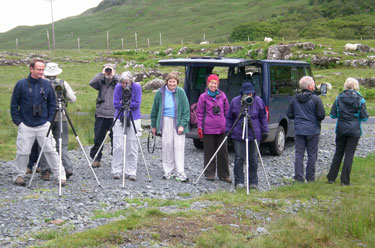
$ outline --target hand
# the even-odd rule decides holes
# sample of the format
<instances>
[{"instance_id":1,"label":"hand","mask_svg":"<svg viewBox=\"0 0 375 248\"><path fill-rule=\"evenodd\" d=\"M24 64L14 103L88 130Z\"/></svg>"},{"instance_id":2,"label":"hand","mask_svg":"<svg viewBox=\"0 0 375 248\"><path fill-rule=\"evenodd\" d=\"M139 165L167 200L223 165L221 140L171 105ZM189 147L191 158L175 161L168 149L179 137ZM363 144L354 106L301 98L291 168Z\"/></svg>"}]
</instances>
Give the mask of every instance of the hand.
<instances>
[{"instance_id":1,"label":"hand","mask_svg":"<svg viewBox=\"0 0 375 248\"><path fill-rule=\"evenodd\" d=\"M153 136L156 136L156 128L152 128L152 132Z\"/></svg>"},{"instance_id":2,"label":"hand","mask_svg":"<svg viewBox=\"0 0 375 248\"><path fill-rule=\"evenodd\" d=\"M268 135L268 133L262 133L261 136L261 141L263 141L267 139Z\"/></svg>"},{"instance_id":3,"label":"hand","mask_svg":"<svg viewBox=\"0 0 375 248\"><path fill-rule=\"evenodd\" d=\"M203 130L200 128L198 128L198 135L200 139L203 139Z\"/></svg>"},{"instance_id":4,"label":"hand","mask_svg":"<svg viewBox=\"0 0 375 248\"><path fill-rule=\"evenodd\" d=\"M178 135L179 135L183 134L184 130L184 127L180 126L178 128Z\"/></svg>"}]
</instances>

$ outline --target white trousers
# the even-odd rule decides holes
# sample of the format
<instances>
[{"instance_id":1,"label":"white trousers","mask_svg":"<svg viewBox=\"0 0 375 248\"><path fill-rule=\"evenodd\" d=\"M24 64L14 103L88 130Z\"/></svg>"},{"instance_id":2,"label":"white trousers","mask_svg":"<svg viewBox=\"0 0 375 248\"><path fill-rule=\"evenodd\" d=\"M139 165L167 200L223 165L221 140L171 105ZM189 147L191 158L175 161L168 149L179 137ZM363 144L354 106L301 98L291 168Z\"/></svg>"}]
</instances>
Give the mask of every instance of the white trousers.
<instances>
[{"instance_id":1,"label":"white trousers","mask_svg":"<svg viewBox=\"0 0 375 248\"><path fill-rule=\"evenodd\" d=\"M27 166L29 161L29 156L32 147L35 140L36 139L41 148L45 140L48 129L51 123L47 122L44 125L36 127L29 127L22 123L18 127L18 132L16 144L17 150L16 158L15 175L13 179L14 180L19 176L24 177L26 173ZM56 143L51 132L47 138L43 151L44 156L54 175L58 179L59 177L59 157L55 147ZM61 169L61 179L66 181L66 176L65 171L63 166Z\"/></svg>"},{"instance_id":2,"label":"white trousers","mask_svg":"<svg viewBox=\"0 0 375 248\"><path fill-rule=\"evenodd\" d=\"M118 120L115 124L113 128L113 154L111 170L112 175L122 175L123 165L123 160L124 138L124 132L122 123ZM131 123L130 127L126 127L127 129L126 146L126 155L125 172L127 175L131 175L136 176L138 156L138 151L139 147L138 145L137 138L134 131L133 125ZM142 136L141 121L139 118L138 120L134 120L134 124L137 130L137 136Z\"/></svg>"},{"instance_id":3,"label":"white trousers","mask_svg":"<svg viewBox=\"0 0 375 248\"><path fill-rule=\"evenodd\" d=\"M175 167L177 174L181 174L185 176L184 167L184 156L185 138L185 134L178 135L174 123L174 119L169 117L163 117L162 141L162 163L165 174L170 174Z\"/></svg>"}]
</instances>

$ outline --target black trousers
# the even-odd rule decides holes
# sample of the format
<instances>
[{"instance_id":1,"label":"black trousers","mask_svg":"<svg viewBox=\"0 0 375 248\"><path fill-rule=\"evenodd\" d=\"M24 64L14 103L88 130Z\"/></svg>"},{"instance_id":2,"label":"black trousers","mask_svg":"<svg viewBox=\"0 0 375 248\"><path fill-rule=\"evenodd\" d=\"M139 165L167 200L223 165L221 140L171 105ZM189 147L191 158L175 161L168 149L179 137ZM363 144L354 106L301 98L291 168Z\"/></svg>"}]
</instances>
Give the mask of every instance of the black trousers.
<instances>
[{"instance_id":1,"label":"black trousers","mask_svg":"<svg viewBox=\"0 0 375 248\"><path fill-rule=\"evenodd\" d=\"M350 175L354 156L360 137L342 136L336 136L335 143L336 141L336 148L335 152L329 172L327 176L329 181L333 181L337 178L341 163L344 155L345 155L343 166L341 174L341 183L346 184L350 184Z\"/></svg>"},{"instance_id":2,"label":"black trousers","mask_svg":"<svg viewBox=\"0 0 375 248\"><path fill-rule=\"evenodd\" d=\"M215 159L209 165L205 172L205 177L211 176L215 176L216 170L217 167L217 174L219 178L224 178L229 177L228 153L227 144L227 140L218 152ZM203 138L204 148L204 167L206 166L211 158L214 154L217 149L223 141L225 137L225 133L221 134L205 134Z\"/></svg>"},{"instance_id":3,"label":"black trousers","mask_svg":"<svg viewBox=\"0 0 375 248\"><path fill-rule=\"evenodd\" d=\"M90 153L90 157L93 159L99 148L105 137L107 132L110 128L111 125L114 120L113 118L107 118L95 117L95 121L94 132L95 135L94 140L94 146L91 148ZM112 130L110 130L111 148L111 153L112 155L113 145L113 135ZM101 161L102 153L102 148L96 159L97 161Z\"/></svg>"}]
</instances>

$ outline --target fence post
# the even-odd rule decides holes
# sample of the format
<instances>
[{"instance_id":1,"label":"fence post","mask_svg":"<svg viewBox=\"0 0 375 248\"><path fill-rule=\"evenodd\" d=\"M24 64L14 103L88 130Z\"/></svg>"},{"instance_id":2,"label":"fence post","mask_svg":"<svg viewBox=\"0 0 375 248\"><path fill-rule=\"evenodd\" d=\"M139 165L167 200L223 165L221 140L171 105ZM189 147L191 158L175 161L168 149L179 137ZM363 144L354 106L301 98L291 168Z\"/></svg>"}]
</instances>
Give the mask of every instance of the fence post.
<instances>
[{"instance_id":1,"label":"fence post","mask_svg":"<svg viewBox=\"0 0 375 248\"><path fill-rule=\"evenodd\" d=\"M150 48L150 41L148 37L148 48Z\"/></svg>"},{"instance_id":2,"label":"fence post","mask_svg":"<svg viewBox=\"0 0 375 248\"><path fill-rule=\"evenodd\" d=\"M18 54L18 38L16 38L16 51Z\"/></svg>"},{"instance_id":3,"label":"fence post","mask_svg":"<svg viewBox=\"0 0 375 248\"><path fill-rule=\"evenodd\" d=\"M80 39L78 36L77 40L78 52L80 52Z\"/></svg>"},{"instance_id":4,"label":"fence post","mask_svg":"<svg viewBox=\"0 0 375 248\"><path fill-rule=\"evenodd\" d=\"M48 48L49 53L50 51L50 42L49 33L47 29L46 31L47 38Z\"/></svg>"},{"instance_id":5,"label":"fence post","mask_svg":"<svg viewBox=\"0 0 375 248\"><path fill-rule=\"evenodd\" d=\"M135 31L135 48L137 49L138 48L137 43L137 33Z\"/></svg>"},{"instance_id":6,"label":"fence post","mask_svg":"<svg viewBox=\"0 0 375 248\"><path fill-rule=\"evenodd\" d=\"M206 41L206 34L204 33L203 41Z\"/></svg>"},{"instance_id":7,"label":"fence post","mask_svg":"<svg viewBox=\"0 0 375 248\"><path fill-rule=\"evenodd\" d=\"M183 39L181 39L181 44L183 47Z\"/></svg>"},{"instance_id":8,"label":"fence post","mask_svg":"<svg viewBox=\"0 0 375 248\"><path fill-rule=\"evenodd\" d=\"M124 49L124 41L122 37L121 41L121 45L123 51Z\"/></svg>"},{"instance_id":9,"label":"fence post","mask_svg":"<svg viewBox=\"0 0 375 248\"><path fill-rule=\"evenodd\" d=\"M109 50L109 32L107 29L107 50Z\"/></svg>"},{"instance_id":10,"label":"fence post","mask_svg":"<svg viewBox=\"0 0 375 248\"><path fill-rule=\"evenodd\" d=\"M161 32L159 33L160 39L160 45L162 45L162 36Z\"/></svg>"}]
</instances>

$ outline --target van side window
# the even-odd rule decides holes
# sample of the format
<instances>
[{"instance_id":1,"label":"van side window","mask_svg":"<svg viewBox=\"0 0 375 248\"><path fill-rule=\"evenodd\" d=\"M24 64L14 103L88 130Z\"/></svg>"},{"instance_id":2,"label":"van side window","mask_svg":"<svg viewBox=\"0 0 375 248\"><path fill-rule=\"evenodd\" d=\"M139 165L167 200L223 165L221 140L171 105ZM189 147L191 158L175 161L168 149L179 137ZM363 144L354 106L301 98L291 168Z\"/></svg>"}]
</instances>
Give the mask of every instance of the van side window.
<instances>
[{"instance_id":1,"label":"van side window","mask_svg":"<svg viewBox=\"0 0 375 248\"><path fill-rule=\"evenodd\" d=\"M287 94L291 95L298 90L298 72L296 69L289 66L270 66L271 86L271 94Z\"/></svg>"}]
</instances>

